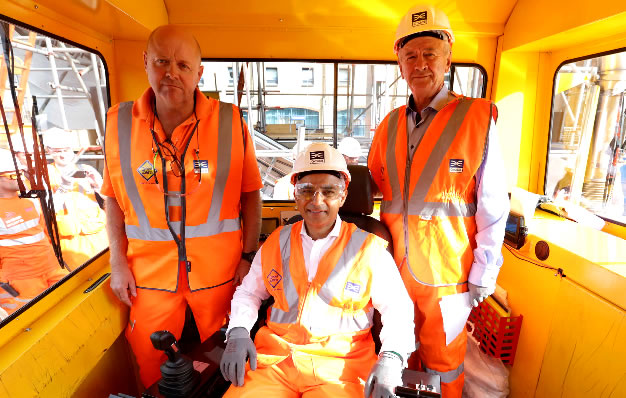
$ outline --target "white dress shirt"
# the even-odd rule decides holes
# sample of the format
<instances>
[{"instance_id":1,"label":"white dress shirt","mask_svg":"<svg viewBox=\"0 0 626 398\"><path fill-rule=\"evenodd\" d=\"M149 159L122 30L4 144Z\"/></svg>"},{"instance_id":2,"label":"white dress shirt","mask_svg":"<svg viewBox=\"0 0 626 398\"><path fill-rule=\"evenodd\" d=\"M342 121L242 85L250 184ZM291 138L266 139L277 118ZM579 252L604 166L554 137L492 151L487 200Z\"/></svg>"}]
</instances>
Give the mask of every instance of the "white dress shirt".
<instances>
[{"instance_id":1,"label":"white dress shirt","mask_svg":"<svg viewBox=\"0 0 626 398\"><path fill-rule=\"evenodd\" d=\"M486 287L495 287L497 277L503 260L501 252L505 227L510 205L508 195L505 169L498 140L498 136L495 124L492 119L487 140L483 162L477 171L476 178L477 211L475 217L477 226L476 245L474 252L474 259L469 276L469 282L476 285ZM420 112L421 120L415 123L417 114L411 97L407 106L407 130L409 134L409 149L411 158L434 117L444 106L455 98L444 85L427 107Z\"/></svg>"},{"instance_id":2,"label":"white dress shirt","mask_svg":"<svg viewBox=\"0 0 626 398\"><path fill-rule=\"evenodd\" d=\"M371 265L372 272L371 293L372 306L380 312L383 326L379 336L382 344L381 351L394 351L402 355L405 361L415 348L414 324L413 320L414 314L413 304L409 297L392 256L385 250L381 248L372 256ZM231 315L228 330L237 327L245 327L249 332L256 321L261 302L270 296L264 285L262 272L261 255L263 248L262 246L254 258L249 272L235 291L231 304ZM308 234L304 225L301 230L303 255L309 283L316 274L319 263L327 251L339 235L342 221L338 215L335 224L330 233L324 238L313 240ZM303 316L302 321L304 327L311 329L309 325L318 322L324 322L326 320Z\"/></svg>"}]
</instances>

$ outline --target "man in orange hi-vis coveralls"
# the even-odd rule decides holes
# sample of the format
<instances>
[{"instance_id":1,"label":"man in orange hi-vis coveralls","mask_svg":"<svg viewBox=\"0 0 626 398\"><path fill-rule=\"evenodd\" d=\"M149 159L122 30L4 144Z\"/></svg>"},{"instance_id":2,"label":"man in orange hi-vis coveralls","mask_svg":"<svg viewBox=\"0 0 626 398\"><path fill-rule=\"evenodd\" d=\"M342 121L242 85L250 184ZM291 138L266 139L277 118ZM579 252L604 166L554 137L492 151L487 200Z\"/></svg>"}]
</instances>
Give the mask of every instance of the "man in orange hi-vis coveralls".
<instances>
[{"instance_id":1,"label":"man in orange hi-vis coveralls","mask_svg":"<svg viewBox=\"0 0 626 398\"><path fill-rule=\"evenodd\" d=\"M68 271L60 267L46 232L46 228L42 213L38 202L30 199L23 199L18 196L19 190L15 166L10 152L1 148L0 153L0 282L7 284L5 289L0 289L0 307L10 314L68 274ZM22 165L18 163L18 168L20 172L24 169Z\"/></svg>"},{"instance_id":2,"label":"man in orange hi-vis coveralls","mask_svg":"<svg viewBox=\"0 0 626 398\"><path fill-rule=\"evenodd\" d=\"M233 383L224 397L368 397L385 398L394 397L395 387L403 385L401 378L406 359L414 348L412 304L391 256L387 251L385 241L341 220L337 212L345 201L350 177L344 158L339 151L323 143L313 143L295 159L292 177L297 208L304 220L275 230L256 255L250 271L236 291L232 301L231 318L227 332L227 345L220 364L222 375ZM249 332L256 320L261 301L272 296L275 300L268 312L268 323L258 331L253 344ZM377 360L371 331L374 308L380 312L383 325L380 335L382 346Z\"/></svg>"},{"instance_id":3,"label":"man in orange hi-vis coveralls","mask_svg":"<svg viewBox=\"0 0 626 398\"><path fill-rule=\"evenodd\" d=\"M394 257L411 298L415 302L416 343L419 347L409 361L409 368L441 376L443 398L461 397L464 380L463 366L466 347L465 323L471 309L495 290L496 280L502 261L501 249L509 207L504 168L495 128L496 106L486 100L463 97L450 92L443 81L451 65L451 47L455 40L447 17L442 11L430 6L414 6L402 19L397 29L394 47L401 73L412 93L407 105L393 110L377 128L368 157L368 166L375 181L382 193L381 220L390 230L394 244Z\"/></svg>"},{"instance_id":4,"label":"man in orange hi-vis coveralls","mask_svg":"<svg viewBox=\"0 0 626 398\"><path fill-rule=\"evenodd\" d=\"M144 64L150 86L137 101L117 104L108 111L105 145L106 165L101 193L106 196L105 204L110 245L111 288L120 301L131 307L126 336L137 358L142 383L148 387L160 378L159 367L166 355L152 347L149 334L158 330L170 330L179 340L184 324L186 307L191 307L202 341L207 339L224 324L234 289L248 271L258 243L261 220L261 181L252 140L236 106L207 98L196 88L203 72L200 47L194 37L180 28L169 25L159 27L150 34L144 56Z\"/></svg>"},{"instance_id":5,"label":"man in orange hi-vis coveralls","mask_svg":"<svg viewBox=\"0 0 626 398\"><path fill-rule=\"evenodd\" d=\"M104 210L100 206L97 198L102 182L102 178L96 169L86 164L77 164L77 158L71 146L72 132L54 127L42 133L47 153L54 161L47 166L53 196L63 258L70 269L75 269L108 247L108 240L105 227L106 218Z\"/></svg>"}]
</instances>

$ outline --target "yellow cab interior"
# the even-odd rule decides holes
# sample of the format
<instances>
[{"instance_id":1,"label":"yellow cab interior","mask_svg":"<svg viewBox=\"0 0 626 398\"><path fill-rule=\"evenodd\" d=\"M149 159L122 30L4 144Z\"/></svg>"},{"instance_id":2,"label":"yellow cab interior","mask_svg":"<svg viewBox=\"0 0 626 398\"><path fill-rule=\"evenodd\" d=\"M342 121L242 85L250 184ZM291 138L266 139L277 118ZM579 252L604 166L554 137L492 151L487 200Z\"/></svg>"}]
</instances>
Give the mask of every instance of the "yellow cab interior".
<instances>
[{"instance_id":1,"label":"yellow cab interior","mask_svg":"<svg viewBox=\"0 0 626 398\"><path fill-rule=\"evenodd\" d=\"M515 201L511 208L524 216L528 236L518 245L508 242L502 248L504 262L497 283L506 291L510 317L523 316L514 365L509 367L510 397L625 397L626 393L626 227L623 209L613 215L596 211L598 216L583 217L556 205L529 210L525 200L533 194L552 196L557 191L549 171L558 161L559 154L568 153L576 159L570 170L572 199L589 186L584 170L590 163L593 125L601 119L598 105L606 95L622 99L611 116L611 132L624 120L623 96L626 89L626 4L622 1L554 0L430 1L448 14L456 39L451 52L454 65L473 67L482 76L480 88L473 93L491 99L498 107L498 135L505 162L509 190ZM107 106L138 98L148 86L141 57L150 31L163 24L177 24L189 29L199 42L204 60L235 66L235 72L247 62L324 62L331 66L327 79L338 79L342 65L394 64L392 45L398 20L415 3L411 0L319 0L314 3L294 0L218 2L160 0L0 0L0 20L95 52L105 66ZM124 333L129 311L112 296L106 277L109 270L108 255L105 251L0 324L0 397L103 397L111 393L140 394L138 383ZM263 207L263 233L270 233L294 207L292 201L267 199ZM578 130L570 126L567 142L558 147L556 127L568 124L587 124ZM616 137L617 168L625 164L624 127ZM337 131L337 104L329 132ZM581 123L587 102L596 106ZM337 135L327 134L326 139L337 144ZM613 190L623 189L616 175ZM607 89L602 80L616 81ZM606 168L601 182L608 180Z\"/></svg>"}]
</instances>

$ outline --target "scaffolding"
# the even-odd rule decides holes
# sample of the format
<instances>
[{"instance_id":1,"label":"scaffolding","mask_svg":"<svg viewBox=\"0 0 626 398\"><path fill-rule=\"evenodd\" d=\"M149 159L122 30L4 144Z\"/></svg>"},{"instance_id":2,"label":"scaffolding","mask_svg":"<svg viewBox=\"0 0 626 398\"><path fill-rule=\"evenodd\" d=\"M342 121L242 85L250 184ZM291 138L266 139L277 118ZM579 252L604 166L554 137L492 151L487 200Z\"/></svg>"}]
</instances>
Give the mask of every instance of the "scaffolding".
<instances>
[{"instance_id":1,"label":"scaffolding","mask_svg":"<svg viewBox=\"0 0 626 398\"><path fill-rule=\"evenodd\" d=\"M37 122L39 132L55 126L74 133L72 144L73 149L87 148L96 151L102 146L106 113L108 106L105 69L102 60L90 51L69 45L60 40L11 24L2 22L10 40L14 55L14 83L17 94L17 100L26 129L30 124L33 101L37 101L39 116ZM7 65L3 52L0 56L0 93L7 115L7 122L11 135L19 131L8 80ZM4 136L0 146L7 147ZM101 159L103 155L87 156Z\"/></svg>"}]
</instances>

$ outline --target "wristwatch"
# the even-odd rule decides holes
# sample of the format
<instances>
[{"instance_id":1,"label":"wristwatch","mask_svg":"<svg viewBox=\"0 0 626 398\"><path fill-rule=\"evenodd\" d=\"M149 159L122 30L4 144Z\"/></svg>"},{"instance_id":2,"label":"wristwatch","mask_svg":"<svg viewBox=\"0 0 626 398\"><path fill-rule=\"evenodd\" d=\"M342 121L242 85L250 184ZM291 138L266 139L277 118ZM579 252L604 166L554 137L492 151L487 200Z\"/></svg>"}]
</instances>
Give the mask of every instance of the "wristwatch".
<instances>
[{"instance_id":1,"label":"wristwatch","mask_svg":"<svg viewBox=\"0 0 626 398\"><path fill-rule=\"evenodd\" d=\"M252 263L255 256L256 255L256 251L253 251L249 252L242 252L241 257L241 259L248 261L250 263Z\"/></svg>"}]
</instances>

